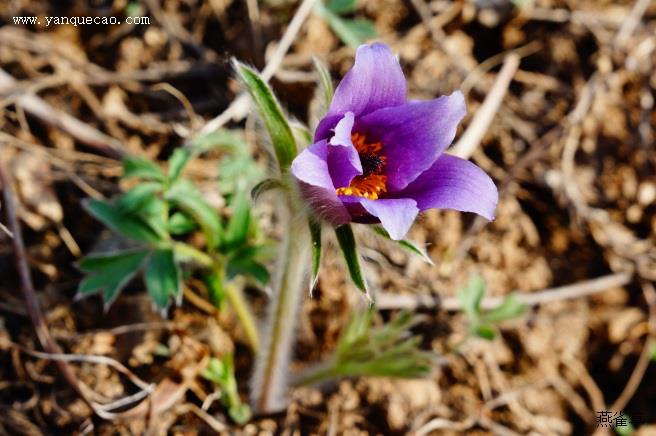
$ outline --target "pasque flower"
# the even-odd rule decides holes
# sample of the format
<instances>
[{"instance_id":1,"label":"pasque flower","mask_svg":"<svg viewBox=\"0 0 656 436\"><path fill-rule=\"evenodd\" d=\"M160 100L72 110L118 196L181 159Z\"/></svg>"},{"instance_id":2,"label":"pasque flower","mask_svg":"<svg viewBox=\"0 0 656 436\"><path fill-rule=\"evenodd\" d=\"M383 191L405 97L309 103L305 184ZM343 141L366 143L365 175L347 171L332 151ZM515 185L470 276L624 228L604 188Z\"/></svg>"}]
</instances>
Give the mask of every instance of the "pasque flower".
<instances>
[{"instance_id":1,"label":"pasque flower","mask_svg":"<svg viewBox=\"0 0 656 436\"><path fill-rule=\"evenodd\" d=\"M342 225L350 222L381 223L393 239L403 239L420 211L432 208L453 209L478 214L492 221L499 194L493 182L485 172L469 161L443 153L454 139L457 126L466 113L464 98L460 92L427 101L406 100L406 83L401 67L389 47L381 43L359 46L354 65L336 89L329 110L316 129L314 143L299 154L292 163L291 172L299 182L300 191L314 213L334 225Z\"/></svg>"}]
</instances>

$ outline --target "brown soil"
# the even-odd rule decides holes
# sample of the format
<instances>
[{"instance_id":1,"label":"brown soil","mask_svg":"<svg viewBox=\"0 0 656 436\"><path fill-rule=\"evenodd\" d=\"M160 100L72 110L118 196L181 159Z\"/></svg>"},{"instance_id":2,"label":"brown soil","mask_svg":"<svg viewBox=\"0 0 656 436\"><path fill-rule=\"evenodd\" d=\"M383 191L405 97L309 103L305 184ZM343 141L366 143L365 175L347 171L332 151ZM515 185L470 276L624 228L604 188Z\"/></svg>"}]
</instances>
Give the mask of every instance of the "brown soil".
<instances>
[{"instance_id":1,"label":"brown soil","mask_svg":"<svg viewBox=\"0 0 656 436\"><path fill-rule=\"evenodd\" d=\"M195 374L208 357L234 349L240 389L245 395L253 358L234 319L228 314L210 314L188 298L165 319L153 311L140 282L135 280L106 314L98 297L73 302L80 276L75 259L102 244L102 227L82 210L81 199L96 195L111 196L119 191L120 162L108 146L118 142L127 151L163 160L184 141L185 133L221 113L240 91L228 63L233 56L262 68L265 56L279 41L298 4L283 0L259 1L259 21L252 28L245 0L144 0L140 15L151 17L151 25L14 26L13 16L125 16L126 0L83 2L17 0L0 4L0 68L16 82L0 82L1 108L0 159L14 184L31 273L48 328L65 353L111 356L157 388L150 401L130 411L132 419L109 420L93 415L51 361L29 353L41 349L21 297L11 239L0 229L0 434L140 434L211 434L222 424L226 434L590 434L599 430L595 419L601 411L623 411L643 422L636 434L656 434L656 365L641 365L655 339L656 307L653 284L656 279L656 154L654 146L656 76L656 3L640 1L560 0L510 1L362 0L357 15L372 19L381 38L399 54L412 98L432 98L466 86L469 113L460 132L467 128L495 81L505 51L514 50L523 58L504 100L472 159L492 175L502 193L496 219L491 225L452 211L429 211L413 227L410 238L427 246L434 268L363 231L359 233L371 286L378 294L434 295L446 302L475 273L486 279L489 296L535 292L580 282L584 291L590 279L625 272L630 277L593 294L566 300L557 298L535 305L521 318L505 323L495 341L469 340L456 354L450 351L467 333L464 315L435 306L416 309L425 316L413 331L421 335L423 347L440 356L431 377L421 380L360 378L293 392L293 402L284 413L256 418L242 428L233 425L218 401L204 413L200 407L213 388ZM362 303L332 245L328 252L315 298L305 300L294 368L300 369L330 354L353 309ZM354 50L343 46L324 22L312 14L303 26L272 84L289 112L300 120L311 120L312 55L325 59L337 81L352 65ZM104 363L72 362L75 376L88 385L98 398L117 398L137 391L127 377ZM49 104L56 121L67 113L106 135L94 142L26 110L23 98L30 91ZM211 193L220 156L212 154L191 163L188 173ZM251 141L262 142L253 118L231 124ZM164 81L190 101L194 115L174 96L151 86ZM378 321L390 318L401 304L391 296ZM258 290L249 293L258 308L266 300ZM165 344L172 354L162 357L160 344ZM158 413L148 419L148 406ZM416 6L429 15L422 20Z\"/></svg>"}]
</instances>

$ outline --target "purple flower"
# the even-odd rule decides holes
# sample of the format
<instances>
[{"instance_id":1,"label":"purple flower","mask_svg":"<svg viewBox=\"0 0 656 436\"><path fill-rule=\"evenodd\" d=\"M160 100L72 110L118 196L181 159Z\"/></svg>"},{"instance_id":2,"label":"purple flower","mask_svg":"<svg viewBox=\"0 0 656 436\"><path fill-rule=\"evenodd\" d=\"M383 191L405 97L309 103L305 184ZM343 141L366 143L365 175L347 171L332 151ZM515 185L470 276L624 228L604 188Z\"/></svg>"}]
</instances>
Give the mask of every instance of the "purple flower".
<instances>
[{"instance_id":1,"label":"purple flower","mask_svg":"<svg viewBox=\"0 0 656 436\"><path fill-rule=\"evenodd\" d=\"M328 112L317 127L313 144L298 155L292 163L292 173L298 180L302 195L317 215L336 226L350 222L369 223L380 222L393 239L402 239L420 211L432 208L443 208L476 213L492 221L499 194L493 182L485 172L469 161L443 153L453 140L459 123L466 113L464 98L460 92L427 101L406 100L406 83L401 67L389 47L380 43L358 47L354 65L337 87Z\"/></svg>"}]
</instances>

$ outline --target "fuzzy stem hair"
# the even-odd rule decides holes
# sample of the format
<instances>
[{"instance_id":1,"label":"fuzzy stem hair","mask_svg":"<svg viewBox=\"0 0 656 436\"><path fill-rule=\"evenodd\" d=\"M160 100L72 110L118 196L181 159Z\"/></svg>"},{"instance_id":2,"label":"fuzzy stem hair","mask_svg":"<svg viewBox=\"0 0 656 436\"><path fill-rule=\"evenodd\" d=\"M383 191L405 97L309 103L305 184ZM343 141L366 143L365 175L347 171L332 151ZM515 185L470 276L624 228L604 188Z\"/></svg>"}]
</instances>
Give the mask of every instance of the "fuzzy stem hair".
<instances>
[{"instance_id":1,"label":"fuzzy stem hair","mask_svg":"<svg viewBox=\"0 0 656 436\"><path fill-rule=\"evenodd\" d=\"M307 286L306 282L311 244L306 216L292 202L289 198L285 198L280 213L280 221L288 225L284 233L284 238L281 244L276 276L267 318L262 330L264 334L261 351L256 357L251 393L252 405L257 412L264 413L276 412L285 408L288 400L289 365L291 358L299 310Z\"/></svg>"}]
</instances>

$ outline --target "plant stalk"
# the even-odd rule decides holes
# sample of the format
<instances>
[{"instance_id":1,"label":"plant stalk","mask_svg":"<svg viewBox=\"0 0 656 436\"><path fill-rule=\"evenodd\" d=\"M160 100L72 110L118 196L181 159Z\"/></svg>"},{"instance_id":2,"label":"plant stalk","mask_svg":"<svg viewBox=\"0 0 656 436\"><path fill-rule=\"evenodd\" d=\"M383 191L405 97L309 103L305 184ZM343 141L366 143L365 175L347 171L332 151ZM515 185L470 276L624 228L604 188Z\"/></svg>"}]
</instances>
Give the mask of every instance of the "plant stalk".
<instances>
[{"instance_id":1,"label":"plant stalk","mask_svg":"<svg viewBox=\"0 0 656 436\"><path fill-rule=\"evenodd\" d=\"M226 295L232 306L236 315L239 320L248 341L253 351L257 353L260 348L260 341L258 332L254 318L245 299L241 288L232 283L226 283L225 286Z\"/></svg>"},{"instance_id":2,"label":"plant stalk","mask_svg":"<svg viewBox=\"0 0 656 436\"><path fill-rule=\"evenodd\" d=\"M244 297L242 290L233 283L226 283L225 286L226 295L243 329L247 339L254 352L258 352L260 345L260 341L254 317ZM184 257L192 259L200 265L206 268L222 272L223 268L219 260L215 259L210 255L182 242L173 243L175 252ZM222 280L225 280L223 272L221 274Z\"/></svg>"},{"instance_id":3,"label":"plant stalk","mask_svg":"<svg viewBox=\"0 0 656 436\"><path fill-rule=\"evenodd\" d=\"M289 366L292 354L294 334L297 323L299 309L307 286L306 282L311 245L309 231L307 227L307 218L292 205L289 199L284 199L286 204L281 207L281 216L280 221L290 223L282 242L276 279L271 299L270 310L263 330L265 335L261 352L257 357L252 382L252 403L255 410L261 413L270 413L284 409L287 404Z\"/></svg>"}]
</instances>

